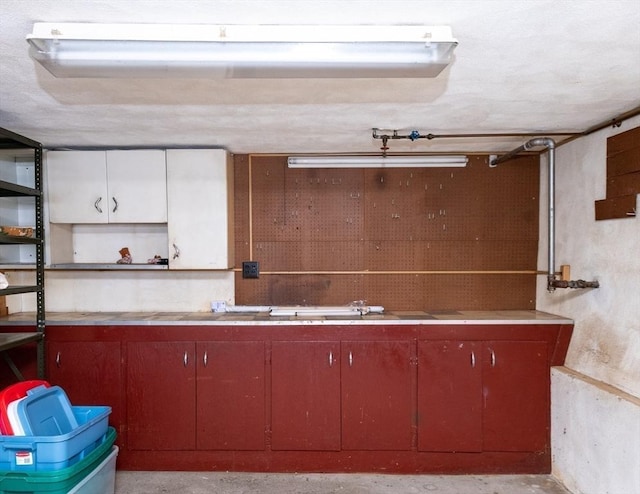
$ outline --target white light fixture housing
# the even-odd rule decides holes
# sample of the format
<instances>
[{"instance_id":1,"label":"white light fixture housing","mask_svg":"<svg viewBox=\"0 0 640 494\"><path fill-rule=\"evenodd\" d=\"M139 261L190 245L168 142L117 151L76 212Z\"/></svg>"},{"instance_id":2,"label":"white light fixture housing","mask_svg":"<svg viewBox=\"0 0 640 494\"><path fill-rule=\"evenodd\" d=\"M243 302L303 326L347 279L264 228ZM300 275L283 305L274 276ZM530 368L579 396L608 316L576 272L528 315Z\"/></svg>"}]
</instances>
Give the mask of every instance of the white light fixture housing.
<instances>
[{"instance_id":1,"label":"white light fixture housing","mask_svg":"<svg viewBox=\"0 0 640 494\"><path fill-rule=\"evenodd\" d=\"M193 25L149 24L43 23L35 23L32 34L26 36L30 49L30 55L56 77L156 78L179 77L223 78L335 78L436 77L450 62L457 43L448 26L302 25Z\"/></svg>"},{"instance_id":2,"label":"white light fixture housing","mask_svg":"<svg viewBox=\"0 0 640 494\"><path fill-rule=\"evenodd\" d=\"M293 157L288 157L288 168L295 168L409 168L432 167L465 167L468 161L467 157L463 155L450 155L396 156L352 156L315 156Z\"/></svg>"}]
</instances>

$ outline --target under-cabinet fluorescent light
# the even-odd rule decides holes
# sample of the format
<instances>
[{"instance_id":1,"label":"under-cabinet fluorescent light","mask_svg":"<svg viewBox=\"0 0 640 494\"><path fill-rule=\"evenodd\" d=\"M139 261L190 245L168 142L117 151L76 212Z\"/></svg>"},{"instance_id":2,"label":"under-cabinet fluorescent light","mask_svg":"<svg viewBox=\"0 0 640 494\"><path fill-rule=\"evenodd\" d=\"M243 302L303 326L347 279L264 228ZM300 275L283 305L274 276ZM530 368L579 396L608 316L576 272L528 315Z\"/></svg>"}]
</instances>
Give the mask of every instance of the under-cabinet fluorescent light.
<instances>
[{"instance_id":1,"label":"under-cabinet fluorescent light","mask_svg":"<svg viewBox=\"0 0 640 494\"><path fill-rule=\"evenodd\" d=\"M465 167L468 161L467 157L463 155L428 155L424 156L390 156L386 157L378 156L322 156L288 157L288 168L392 168L415 167Z\"/></svg>"},{"instance_id":2,"label":"under-cabinet fluorescent light","mask_svg":"<svg viewBox=\"0 0 640 494\"><path fill-rule=\"evenodd\" d=\"M32 34L26 36L30 49L30 55L56 77L156 78L161 77L269 78L332 78L435 77L450 63L457 42L448 26L300 25L190 25L148 24L35 23Z\"/></svg>"}]
</instances>

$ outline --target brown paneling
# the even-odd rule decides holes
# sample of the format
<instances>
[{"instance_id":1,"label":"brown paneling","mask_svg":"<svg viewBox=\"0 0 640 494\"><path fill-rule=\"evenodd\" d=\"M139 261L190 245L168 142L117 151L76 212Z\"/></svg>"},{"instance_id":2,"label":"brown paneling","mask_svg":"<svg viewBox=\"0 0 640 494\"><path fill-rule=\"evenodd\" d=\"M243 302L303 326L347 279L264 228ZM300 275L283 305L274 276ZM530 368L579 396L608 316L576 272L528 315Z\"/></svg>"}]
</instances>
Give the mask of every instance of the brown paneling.
<instances>
[{"instance_id":1,"label":"brown paneling","mask_svg":"<svg viewBox=\"0 0 640 494\"><path fill-rule=\"evenodd\" d=\"M640 171L640 143L636 147L614 155L607 158L607 177L613 177L630 173Z\"/></svg>"},{"instance_id":2,"label":"brown paneling","mask_svg":"<svg viewBox=\"0 0 640 494\"><path fill-rule=\"evenodd\" d=\"M248 171L249 167L248 162L248 155L234 155L234 195L235 205L245 205L235 209L234 224L236 232L247 232L249 228L249 211L248 207L249 199L249 178ZM240 237L240 244L245 241L248 241L248 237ZM236 247L238 247L238 242L237 240ZM236 253L239 251L236 249Z\"/></svg>"},{"instance_id":3,"label":"brown paneling","mask_svg":"<svg viewBox=\"0 0 640 494\"><path fill-rule=\"evenodd\" d=\"M630 195L595 201L595 214L596 220L612 219L619 218L631 218L636 216L636 205L637 195L635 194Z\"/></svg>"},{"instance_id":4,"label":"brown paneling","mask_svg":"<svg viewBox=\"0 0 640 494\"><path fill-rule=\"evenodd\" d=\"M640 146L640 127L637 127L628 131L618 134L607 139L607 157L611 157L615 155Z\"/></svg>"},{"instance_id":5,"label":"brown paneling","mask_svg":"<svg viewBox=\"0 0 640 494\"><path fill-rule=\"evenodd\" d=\"M364 278L364 292L362 296L355 298L359 300L363 300L372 305L381 305L389 309L393 307L399 310L410 310L424 307L424 297L426 290L425 282L428 278L423 275L406 275L390 274L388 275L369 275Z\"/></svg>"},{"instance_id":6,"label":"brown paneling","mask_svg":"<svg viewBox=\"0 0 640 494\"><path fill-rule=\"evenodd\" d=\"M595 201L595 212L596 220L623 218L632 218L636 216L636 195L640 193L640 126L607 139L607 172L606 199Z\"/></svg>"},{"instance_id":7,"label":"brown paneling","mask_svg":"<svg viewBox=\"0 0 640 494\"><path fill-rule=\"evenodd\" d=\"M359 300L391 310L431 309L525 309L534 307L538 233L539 160L537 156L519 157L503 167L489 168L486 156L470 156L468 167L444 169L287 169L285 156L254 156L236 156L236 191L236 266L251 256L260 263L261 278L246 280L236 274L236 304L263 305L340 305ZM423 272L442 271L525 271L525 274L440 274Z\"/></svg>"},{"instance_id":8,"label":"brown paneling","mask_svg":"<svg viewBox=\"0 0 640 494\"><path fill-rule=\"evenodd\" d=\"M640 171L629 173L623 175L613 176L609 176L607 180L607 198L611 198L640 193Z\"/></svg>"}]
</instances>

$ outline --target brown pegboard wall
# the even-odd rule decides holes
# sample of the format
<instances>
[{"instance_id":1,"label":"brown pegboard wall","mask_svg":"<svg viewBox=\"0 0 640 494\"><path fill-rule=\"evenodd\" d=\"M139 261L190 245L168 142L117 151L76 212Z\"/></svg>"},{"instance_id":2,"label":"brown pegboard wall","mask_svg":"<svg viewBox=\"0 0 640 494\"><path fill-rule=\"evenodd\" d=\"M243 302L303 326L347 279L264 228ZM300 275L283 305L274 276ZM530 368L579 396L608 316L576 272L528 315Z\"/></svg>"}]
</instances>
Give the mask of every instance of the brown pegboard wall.
<instances>
[{"instance_id":1,"label":"brown pegboard wall","mask_svg":"<svg viewBox=\"0 0 640 494\"><path fill-rule=\"evenodd\" d=\"M305 304L310 305L344 304L354 300L364 300L371 305L383 305L387 310L503 309L512 308L529 309L534 308L538 234L539 161L537 156L516 158L511 165L489 168L487 156L470 156L468 167L449 169L287 169L286 156L264 156L235 156L236 200L236 267L249 258L259 261L262 274L258 280L246 280L236 275L236 304L261 305ZM441 274L437 271L474 272ZM510 275L508 271L524 271Z\"/></svg>"}]
</instances>

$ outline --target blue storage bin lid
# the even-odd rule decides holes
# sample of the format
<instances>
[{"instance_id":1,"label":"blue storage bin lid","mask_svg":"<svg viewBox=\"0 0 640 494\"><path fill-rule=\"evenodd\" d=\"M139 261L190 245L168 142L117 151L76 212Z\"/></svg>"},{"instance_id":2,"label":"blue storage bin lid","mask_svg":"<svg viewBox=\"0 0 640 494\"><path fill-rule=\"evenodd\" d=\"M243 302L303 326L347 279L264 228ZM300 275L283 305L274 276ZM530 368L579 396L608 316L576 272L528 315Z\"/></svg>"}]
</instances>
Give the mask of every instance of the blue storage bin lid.
<instances>
[{"instance_id":1,"label":"blue storage bin lid","mask_svg":"<svg viewBox=\"0 0 640 494\"><path fill-rule=\"evenodd\" d=\"M39 386L28 391L26 397L16 404L18 417L27 436L53 436L66 434L77 428L79 424L73 412L72 406L64 390L58 386L47 387Z\"/></svg>"}]
</instances>

